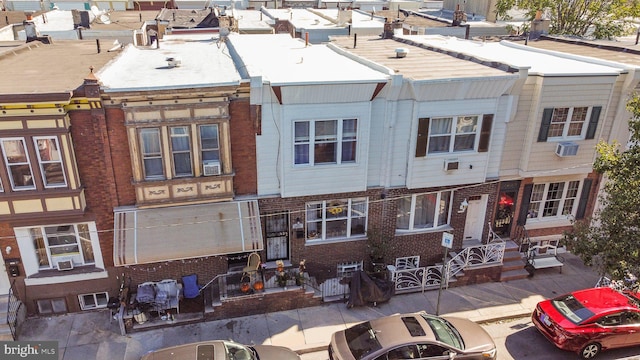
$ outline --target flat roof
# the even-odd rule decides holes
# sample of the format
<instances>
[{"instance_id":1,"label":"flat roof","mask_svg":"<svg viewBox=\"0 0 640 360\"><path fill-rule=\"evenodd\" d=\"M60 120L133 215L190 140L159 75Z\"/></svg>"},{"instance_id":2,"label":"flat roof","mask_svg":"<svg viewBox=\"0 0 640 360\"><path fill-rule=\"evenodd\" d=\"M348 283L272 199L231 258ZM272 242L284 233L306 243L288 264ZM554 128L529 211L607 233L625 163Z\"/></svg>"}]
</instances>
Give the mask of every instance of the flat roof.
<instances>
[{"instance_id":1,"label":"flat roof","mask_svg":"<svg viewBox=\"0 0 640 360\"><path fill-rule=\"evenodd\" d=\"M38 41L29 42L0 54L0 69L2 69L2 81L0 81L0 94L44 93L72 91L79 87L90 72L90 67L94 66L94 72L101 68L118 54L104 50L98 53L95 40L60 40L50 44L44 44Z\"/></svg>"},{"instance_id":2,"label":"flat roof","mask_svg":"<svg viewBox=\"0 0 640 360\"><path fill-rule=\"evenodd\" d=\"M428 80L501 76L510 74L506 65L503 69L456 57L450 54L440 52L421 47L414 43L401 41L397 38L391 39L383 39L379 37L358 37L354 48L354 38L350 36L336 36L331 38L331 43L346 51L384 66L405 77L415 80ZM396 51L399 47L408 50L407 56L401 58L396 57Z\"/></svg>"},{"instance_id":3,"label":"flat roof","mask_svg":"<svg viewBox=\"0 0 640 360\"><path fill-rule=\"evenodd\" d=\"M230 45L239 56L247 71L250 76L262 76L264 81L268 81L273 85L309 84L314 83L324 84L335 83L367 83L384 81L388 80L388 74L382 73L338 53L323 44L310 44L306 46L304 40L291 38L289 34L259 35L247 35L229 34Z\"/></svg>"},{"instance_id":4,"label":"flat roof","mask_svg":"<svg viewBox=\"0 0 640 360\"><path fill-rule=\"evenodd\" d=\"M132 11L110 11L106 14L109 19L109 23L107 24L102 23L98 18L91 23L91 30L136 30L141 29L143 24L146 22L153 22L158 14L158 10L136 11L130 10Z\"/></svg>"},{"instance_id":5,"label":"flat roof","mask_svg":"<svg viewBox=\"0 0 640 360\"><path fill-rule=\"evenodd\" d=\"M558 54L552 54L547 52L539 51L534 48L503 41L497 42L488 42L465 40L453 37L422 35L400 35L399 37L437 48L473 56L488 61L496 61L512 65L518 68L529 68L529 74L535 74L561 76L590 75L615 75L619 73L620 67L602 65L580 60L574 57Z\"/></svg>"},{"instance_id":6,"label":"flat roof","mask_svg":"<svg viewBox=\"0 0 640 360\"><path fill-rule=\"evenodd\" d=\"M153 47L136 47L132 45L127 45L120 55L96 74L104 88L105 92L126 91L136 91L189 88L231 85L239 85L241 78L230 56L226 47L210 34L190 34L188 35L165 35L159 44L159 48ZM173 58L180 61L180 66L170 67L167 58Z\"/></svg>"},{"instance_id":7,"label":"flat roof","mask_svg":"<svg viewBox=\"0 0 640 360\"><path fill-rule=\"evenodd\" d=\"M534 48L543 49L610 61L636 66L640 66L640 45L635 43L635 35L632 40L628 38L616 41L606 41L602 40L592 41L580 39L544 36L536 40L531 40L527 41L527 46ZM512 42L524 45L524 39L510 40Z\"/></svg>"}]
</instances>

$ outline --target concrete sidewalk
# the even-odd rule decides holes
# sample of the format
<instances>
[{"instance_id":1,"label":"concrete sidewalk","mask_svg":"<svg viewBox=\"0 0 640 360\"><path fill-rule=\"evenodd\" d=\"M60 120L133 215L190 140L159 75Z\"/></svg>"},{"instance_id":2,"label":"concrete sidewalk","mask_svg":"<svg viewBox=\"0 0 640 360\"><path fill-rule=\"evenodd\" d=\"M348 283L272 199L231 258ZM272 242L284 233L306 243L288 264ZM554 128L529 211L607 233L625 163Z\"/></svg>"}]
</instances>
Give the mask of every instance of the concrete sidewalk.
<instances>
[{"instance_id":1,"label":"concrete sidewalk","mask_svg":"<svg viewBox=\"0 0 640 360\"><path fill-rule=\"evenodd\" d=\"M100 311L77 313L54 317L28 319L20 330L19 341L54 340L59 342L61 360L90 359L138 359L148 351L174 345L213 339L227 339L246 344L269 344L286 346L302 353L327 348L332 333L358 322L399 312L426 311L434 314L439 308L439 314L463 317L478 322L487 322L504 318L528 316L539 301L578 289L593 287L599 276L574 255L567 253L562 274L556 269L538 270L534 277L506 282L487 283L450 288L442 291L438 305L438 290L396 295L388 302L372 307L347 308L345 303L332 303L315 307L185 325L139 332L121 336L116 321L110 321L110 311Z\"/></svg>"}]
</instances>

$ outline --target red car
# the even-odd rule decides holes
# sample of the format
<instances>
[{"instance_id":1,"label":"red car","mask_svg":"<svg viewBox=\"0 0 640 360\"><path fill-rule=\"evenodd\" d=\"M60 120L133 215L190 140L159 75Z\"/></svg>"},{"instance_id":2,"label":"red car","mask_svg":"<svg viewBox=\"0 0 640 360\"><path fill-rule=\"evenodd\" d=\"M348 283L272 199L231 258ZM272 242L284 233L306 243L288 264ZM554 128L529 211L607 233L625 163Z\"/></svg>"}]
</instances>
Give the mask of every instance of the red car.
<instances>
[{"instance_id":1,"label":"red car","mask_svg":"<svg viewBox=\"0 0 640 360\"><path fill-rule=\"evenodd\" d=\"M538 303L532 315L532 321L535 326L543 335L560 349L576 352L580 356L585 359L592 359L601 351L615 348L640 345L640 302L639 293L625 291L621 292L608 287L601 287L577 291Z\"/></svg>"}]
</instances>

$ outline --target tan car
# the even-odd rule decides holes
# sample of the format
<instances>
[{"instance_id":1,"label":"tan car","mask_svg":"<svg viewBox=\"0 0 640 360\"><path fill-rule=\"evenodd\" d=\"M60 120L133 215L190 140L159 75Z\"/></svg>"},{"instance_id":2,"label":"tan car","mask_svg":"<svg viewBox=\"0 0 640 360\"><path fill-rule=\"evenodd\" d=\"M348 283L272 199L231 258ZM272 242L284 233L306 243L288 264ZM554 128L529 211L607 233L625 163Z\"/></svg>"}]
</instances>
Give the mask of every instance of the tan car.
<instances>
[{"instance_id":1,"label":"tan car","mask_svg":"<svg viewBox=\"0 0 640 360\"><path fill-rule=\"evenodd\" d=\"M152 351L144 355L140 360L174 360L178 359L183 360L300 360L299 355L286 347L266 345L256 345L248 346L229 341L217 340L212 340L175 346Z\"/></svg>"},{"instance_id":2,"label":"tan car","mask_svg":"<svg viewBox=\"0 0 640 360\"><path fill-rule=\"evenodd\" d=\"M422 312L415 313L397 314L363 322L333 334L329 348L329 360L377 360L440 359L444 360L453 359L477 359L492 360L496 359L496 346L489 334L479 325L466 319L451 317L439 317Z\"/></svg>"}]
</instances>

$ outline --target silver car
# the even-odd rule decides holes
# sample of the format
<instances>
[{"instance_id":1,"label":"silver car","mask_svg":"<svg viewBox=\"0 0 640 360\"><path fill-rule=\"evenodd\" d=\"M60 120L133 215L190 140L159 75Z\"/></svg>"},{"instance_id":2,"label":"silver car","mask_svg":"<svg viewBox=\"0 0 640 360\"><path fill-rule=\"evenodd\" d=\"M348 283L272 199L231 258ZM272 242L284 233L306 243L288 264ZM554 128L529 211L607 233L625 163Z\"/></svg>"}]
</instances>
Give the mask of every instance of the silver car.
<instances>
[{"instance_id":1,"label":"silver car","mask_svg":"<svg viewBox=\"0 0 640 360\"><path fill-rule=\"evenodd\" d=\"M329 360L396 360L419 359L475 359L492 360L496 359L496 346L489 334L480 326L470 320L452 317L439 317L423 312L397 314L363 322L333 334L329 348Z\"/></svg>"},{"instance_id":2,"label":"silver car","mask_svg":"<svg viewBox=\"0 0 640 360\"><path fill-rule=\"evenodd\" d=\"M300 360L299 355L286 347L266 345L256 345L248 346L229 341L217 340L212 340L169 347L149 352L142 357L141 360L172 360L176 359L185 360Z\"/></svg>"}]
</instances>

